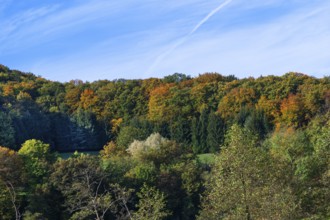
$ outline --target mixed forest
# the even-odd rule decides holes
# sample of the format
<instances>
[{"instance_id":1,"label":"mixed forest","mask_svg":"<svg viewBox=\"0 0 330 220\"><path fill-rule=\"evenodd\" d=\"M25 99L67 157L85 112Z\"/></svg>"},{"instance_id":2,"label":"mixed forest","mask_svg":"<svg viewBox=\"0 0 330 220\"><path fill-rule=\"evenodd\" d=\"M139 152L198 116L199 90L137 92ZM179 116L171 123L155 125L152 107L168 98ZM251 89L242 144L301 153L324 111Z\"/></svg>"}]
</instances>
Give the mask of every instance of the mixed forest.
<instances>
[{"instance_id":1,"label":"mixed forest","mask_svg":"<svg viewBox=\"0 0 330 220\"><path fill-rule=\"evenodd\" d=\"M161 78L152 78L140 80L129 80L123 79L86 82L78 80L62 83L48 80L32 74L10 69L0 64L0 219L54 220L63 219L236 219L330 219L330 77L316 78L304 74L291 72L283 75L239 79L232 75L226 76L216 73L207 73L194 77L178 73Z\"/></svg>"}]
</instances>

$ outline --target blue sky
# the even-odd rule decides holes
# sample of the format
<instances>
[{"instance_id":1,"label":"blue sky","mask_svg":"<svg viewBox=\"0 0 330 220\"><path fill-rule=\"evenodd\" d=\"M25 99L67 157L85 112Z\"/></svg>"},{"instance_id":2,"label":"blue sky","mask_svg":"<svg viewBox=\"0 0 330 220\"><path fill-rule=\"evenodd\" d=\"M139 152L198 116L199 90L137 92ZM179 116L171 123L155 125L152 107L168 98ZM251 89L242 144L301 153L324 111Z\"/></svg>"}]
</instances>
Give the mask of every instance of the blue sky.
<instances>
[{"instance_id":1,"label":"blue sky","mask_svg":"<svg viewBox=\"0 0 330 220\"><path fill-rule=\"evenodd\" d=\"M101 79L110 79L125 78L130 79L160 77L178 72L194 76L206 72L216 72L226 75L233 74L241 78L252 76L257 77L261 75L281 75L290 71L300 72L319 77L330 75L330 1L320 0L197 0L169 0L165 1L155 0L123 0L119 1L101 0L72 0L68 1L42 0L17 1L11 0L0 0L0 63L12 68L40 75L48 79L60 81L68 81L72 79L80 79L90 81Z\"/></svg>"}]
</instances>

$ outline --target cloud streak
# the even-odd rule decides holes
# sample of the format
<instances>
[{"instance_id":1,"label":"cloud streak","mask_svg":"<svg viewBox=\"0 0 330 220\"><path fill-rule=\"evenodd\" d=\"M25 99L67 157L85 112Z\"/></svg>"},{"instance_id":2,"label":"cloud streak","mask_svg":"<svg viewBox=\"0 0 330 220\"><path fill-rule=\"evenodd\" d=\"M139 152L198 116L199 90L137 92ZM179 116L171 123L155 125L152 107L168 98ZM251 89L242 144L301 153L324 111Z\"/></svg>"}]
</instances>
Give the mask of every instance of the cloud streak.
<instances>
[{"instance_id":1,"label":"cloud streak","mask_svg":"<svg viewBox=\"0 0 330 220\"><path fill-rule=\"evenodd\" d=\"M55 41L62 38L66 35L74 34L75 32L84 31L94 24L104 21L110 18L115 18L120 11L127 6L128 3L116 3L111 1L97 0L90 0L83 3L68 6L64 4L49 4L51 5L41 7L35 6L10 16L2 21L0 21L0 24L3 28L0 34L0 52L13 53L20 50L28 48L32 48L41 44L41 43Z\"/></svg>"},{"instance_id":2,"label":"cloud streak","mask_svg":"<svg viewBox=\"0 0 330 220\"><path fill-rule=\"evenodd\" d=\"M206 15L190 32L185 36L179 40L174 44L167 50L164 53L160 54L149 68L147 71L147 73L149 73L153 72L155 67L167 56L170 54L177 48L185 42L186 42L188 38L192 35L206 22L215 14L218 12L232 1L233 0L227 0L221 4Z\"/></svg>"},{"instance_id":3,"label":"cloud streak","mask_svg":"<svg viewBox=\"0 0 330 220\"><path fill-rule=\"evenodd\" d=\"M206 22L215 14L218 12L227 5L231 2L233 1L231 0L227 0L221 4L216 8L213 10L197 24L193 29L188 35L189 36L193 34Z\"/></svg>"},{"instance_id":4,"label":"cloud streak","mask_svg":"<svg viewBox=\"0 0 330 220\"><path fill-rule=\"evenodd\" d=\"M272 74L280 75L290 71L295 71L313 75L319 77L330 73L329 57L330 43L330 28L327 24L330 20L329 14L327 13L330 8L330 4L327 3L312 9L300 10L264 24L251 26L239 29L230 30L223 33L218 32L204 32L194 36L194 44L186 44L179 48L178 51L167 59L157 67L157 72L170 73L177 72L188 73L194 75L205 72L220 72L224 74L233 74L239 77L256 76Z\"/></svg>"},{"instance_id":5,"label":"cloud streak","mask_svg":"<svg viewBox=\"0 0 330 220\"><path fill-rule=\"evenodd\" d=\"M68 4L62 3L54 5L54 1L48 1L50 4L27 4L23 8L11 3L3 12L4 16L0 17L0 63L15 69L32 72L50 79L65 81L77 78L91 81L100 79L161 77L175 72L187 73L193 76L205 72L218 72L226 74L234 74L239 77L256 76L263 74L282 74L291 70L314 74L330 73L329 59L330 43L329 11L330 3L319 0L311 2L307 0L270 0L266 1L254 0L220 0L191 0L183 1L169 0L163 3L155 0L136 1L128 0L117 2L102 0L85 0ZM221 15L215 16L220 10Z\"/></svg>"}]
</instances>

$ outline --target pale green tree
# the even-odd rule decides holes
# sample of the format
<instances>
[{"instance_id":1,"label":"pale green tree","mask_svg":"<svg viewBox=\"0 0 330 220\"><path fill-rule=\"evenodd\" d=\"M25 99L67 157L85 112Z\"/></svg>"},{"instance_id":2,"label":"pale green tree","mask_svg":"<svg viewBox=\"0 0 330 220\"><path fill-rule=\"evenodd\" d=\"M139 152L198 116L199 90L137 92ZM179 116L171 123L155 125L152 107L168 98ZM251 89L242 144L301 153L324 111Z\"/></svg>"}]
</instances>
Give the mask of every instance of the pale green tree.
<instances>
[{"instance_id":1,"label":"pale green tree","mask_svg":"<svg viewBox=\"0 0 330 220\"><path fill-rule=\"evenodd\" d=\"M205 184L206 192L202 199L202 209L197 219L245 219L249 220L254 219L290 219L295 218L296 209L295 198L292 194L290 188L285 186L276 176L277 169L276 164L272 163L268 154L259 147L256 146L256 140L248 130L240 128L237 124L231 127L227 137L227 142L217 159L208 179Z\"/></svg>"},{"instance_id":2,"label":"pale green tree","mask_svg":"<svg viewBox=\"0 0 330 220\"><path fill-rule=\"evenodd\" d=\"M27 177L26 188L26 197L28 204L25 210L30 212L34 214L39 214L46 218L50 215L52 215L58 211L58 204L54 203L54 196L51 194L49 178L51 171L52 165L56 159L56 155L50 150L50 145L38 140L33 139L25 141L18 153L23 160L24 167Z\"/></svg>"},{"instance_id":3,"label":"pale green tree","mask_svg":"<svg viewBox=\"0 0 330 220\"><path fill-rule=\"evenodd\" d=\"M162 145L169 143L169 140L163 137L158 133L153 133L155 134L151 134L147 139L143 141L135 140L130 144L127 150L128 153L133 157L139 159L143 157L146 154L150 153L154 151L159 151Z\"/></svg>"},{"instance_id":4,"label":"pale green tree","mask_svg":"<svg viewBox=\"0 0 330 220\"><path fill-rule=\"evenodd\" d=\"M50 147L50 145L43 142L39 140L33 139L31 140L27 140L27 141L23 143L21 148L18 152L19 155L23 158L25 167L29 176L30 181L32 181L32 183L37 184L42 183L43 178L49 177L48 176L50 172L50 168L51 164L56 160L55 155L51 152Z\"/></svg>"},{"instance_id":5,"label":"pale green tree","mask_svg":"<svg viewBox=\"0 0 330 220\"><path fill-rule=\"evenodd\" d=\"M160 164L173 162L173 160L177 159L180 154L182 150L179 144L174 141L169 140L163 137L158 133L154 133L149 136L146 140L142 141L134 140L130 145L127 151L133 158L139 161L153 161L157 168L159 168Z\"/></svg>"}]
</instances>

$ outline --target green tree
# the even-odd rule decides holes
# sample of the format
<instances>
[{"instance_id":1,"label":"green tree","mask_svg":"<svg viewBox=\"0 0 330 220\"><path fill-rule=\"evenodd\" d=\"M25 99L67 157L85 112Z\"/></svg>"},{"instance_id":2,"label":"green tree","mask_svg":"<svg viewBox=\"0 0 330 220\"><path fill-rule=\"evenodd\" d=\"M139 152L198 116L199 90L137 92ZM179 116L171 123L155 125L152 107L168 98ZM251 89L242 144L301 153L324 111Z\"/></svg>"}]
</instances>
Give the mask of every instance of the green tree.
<instances>
[{"instance_id":1,"label":"green tree","mask_svg":"<svg viewBox=\"0 0 330 220\"><path fill-rule=\"evenodd\" d=\"M131 126L126 126L122 128L121 128L116 140L117 146L121 149L127 149L130 144L135 140L142 140L148 137L149 133L149 131L142 128L138 128Z\"/></svg>"},{"instance_id":2,"label":"green tree","mask_svg":"<svg viewBox=\"0 0 330 220\"><path fill-rule=\"evenodd\" d=\"M134 188L138 187L136 186L140 186L144 183L149 184L154 184L156 180L158 173L158 171L156 167L153 162L145 161L147 162L140 163L142 162L138 163L129 170L124 176L129 178L129 182L134 185Z\"/></svg>"},{"instance_id":3,"label":"green tree","mask_svg":"<svg viewBox=\"0 0 330 220\"><path fill-rule=\"evenodd\" d=\"M303 198L302 207L308 214L308 216L312 216L316 219L326 219L330 218L330 192L329 188L330 182L330 112L323 115L318 116L312 120L306 131L308 137L313 147L313 152L300 162L298 165L296 173L298 175L304 186L302 192Z\"/></svg>"},{"instance_id":4,"label":"green tree","mask_svg":"<svg viewBox=\"0 0 330 220\"><path fill-rule=\"evenodd\" d=\"M185 145L188 145L191 141L191 122L181 117L179 117L171 123L170 128L170 134L171 140L173 140L177 142L177 143L181 143Z\"/></svg>"},{"instance_id":5,"label":"green tree","mask_svg":"<svg viewBox=\"0 0 330 220\"><path fill-rule=\"evenodd\" d=\"M330 200L330 194L328 185L330 184L329 172L330 144L330 138L329 140L330 131L329 114L325 114L314 118L306 130L294 130L292 128L276 132L264 143L270 150L272 156L280 168L279 173L285 174L287 183L293 186L292 188L294 193L299 199L302 212L301 218L320 219L326 219L330 217L329 206L324 204L329 204Z\"/></svg>"},{"instance_id":6,"label":"green tree","mask_svg":"<svg viewBox=\"0 0 330 220\"><path fill-rule=\"evenodd\" d=\"M133 218L137 220L143 220L147 219L154 220L159 220L164 219L169 216L170 216L170 212L166 209L166 202L164 194L162 193L154 187L150 187L144 184L140 191L140 192L137 193L139 200L138 204L135 206L139 209L133 214Z\"/></svg>"},{"instance_id":7,"label":"green tree","mask_svg":"<svg viewBox=\"0 0 330 220\"><path fill-rule=\"evenodd\" d=\"M14 151L4 147L0 147L0 215L2 219L13 219L13 216L15 216L15 219L18 220L21 218L20 207L22 200L22 188L24 180L23 162L17 153Z\"/></svg>"},{"instance_id":8,"label":"green tree","mask_svg":"<svg viewBox=\"0 0 330 220\"><path fill-rule=\"evenodd\" d=\"M221 145L223 144L225 131L225 124L221 117L217 115L213 112L212 111L209 115L208 119L207 134L207 145L210 152L214 153L219 151Z\"/></svg>"},{"instance_id":9,"label":"green tree","mask_svg":"<svg viewBox=\"0 0 330 220\"><path fill-rule=\"evenodd\" d=\"M50 168L51 164L55 161L55 155L51 152L49 144L46 144L39 140L31 139L33 140L28 140L24 142L21 148L18 152L19 155L21 155L24 161L24 164L30 179L34 184L41 183L42 183L43 179L43 178L48 177L48 176L50 172Z\"/></svg>"},{"instance_id":10,"label":"green tree","mask_svg":"<svg viewBox=\"0 0 330 220\"><path fill-rule=\"evenodd\" d=\"M192 135L192 149L195 154L196 154L200 153L199 144L200 146L200 141L199 132L200 128L199 121L197 117L194 117L192 121L192 125L191 127L192 133L191 131Z\"/></svg>"},{"instance_id":11,"label":"green tree","mask_svg":"<svg viewBox=\"0 0 330 220\"><path fill-rule=\"evenodd\" d=\"M205 153L208 151L207 138L208 117L208 115L207 110L203 110L198 119L196 118L193 119L192 124L192 138L193 152L196 153Z\"/></svg>"},{"instance_id":12,"label":"green tree","mask_svg":"<svg viewBox=\"0 0 330 220\"><path fill-rule=\"evenodd\" d=\"M188 75L187 75L180 73L175 73L171 75L169 75L164 77L163 80L166 83L177 83L187 80L191 79L192 78Z\"/></svg>"},{"instance_id":13,"label":"green tree","mask_svg":"<svg viewBox=\"0 0 330 220\"><path fill-rule=\"evenodd\" d=\"M176 208L174 205L174 211L179 218L185 220L194 219L198 211L200 203L200 195L203 189L202 182L202 167L195 159L192 155L186 155L184 159L182 159L175 164L169 165L168 169L173 171L168 173L175 179L175 175L179 177L179 189L167 190L169 197L169 203L171 198L175 198L174 204L177 203Z\"/></svg>"},{"instance_id":14,"label":"green tree","mask_svg":"<svg viewBox=\"0 0 330 220\"><path fill-rule=\"evenodd\" d=\"M65 200L64 206L71 219L88 219L92 218L100 220L107 218L109 212L116 214L122 212L121 207L124 207L124 212L127 218L130 214L127 205L131 192L123 189L116 185L110 185L107 181L107 176L101 167L97 157L82 154L77 157L73 157L66 160L59 160L54 165L54 171L51 176L51 182L61 193Z\"/></svg>"},{"instance_id":15,"label":"green tree","mask_svg":"<svg viewBox=\"0 0 330 220\"><path fill-rule=\"evenodd\" d=\"M105 144L105 134L97 122L95 115L92 112L78 108L71 118L71 139L76 149L82 148L87 149L98 149Z\"/></svg>"},{"instance_id":16,"label":"green tree","mask_svg":"<svg viewBox=\"0 0 330 220\"><path fill-rule=\"evenodd\" d=\"M202 209L198 217L200 219L270 219L287 219L294 218L296 208L295 199L291 192L290 188L286 186L274 175L277 170L276 164L273 164L265 152L260 148L256 148L256 139L246 130L241 128L237 125L233 125L228 133L226 147L223 148L215 163L208 180L205 185L206 191L202 203Z\"/></svg>"},{"instance_id":17,"label":"green tree","mask_svg":"<svg viewBox=\"0 0 330 220\"><path fill-rule=\"evenodd\" d=\"M8 115L4 112L0 111L0 146L13 147L13 146L15 142L15 131L12 124L12 121L9 115Z\"/></svg>"},{"instance_id":18,"label":"green tree","mask_svg":"<svg viewBox=\"0 0 330 220\"><path fill-rule=\"evenodd\" d=\"M18 148L27 140L32 139L36 139L48 142L50 141L51 137L50 121L48 115L41 111L41 109L32 101L26 101L22 100L22 101L17 102L9 107L9 113L12 120L12 124L15 130L15 135L16 147Z\"/></svg>"},{"instance_id":19,"label":"green tree","mask_svg":"<svg viewBox=\"0 0 330 220\"><path fill-rule=\"evenodd\" d=\"M265 115L262 111L257 110L253 110L250 115L246 118L244 125L244 126L254 134L258 136L260 139L264 139L266 136L271 130L271 126L267 119Z\"/></svg>"},{"instance_id":20,"label":"green tree","mask_svg":"<svg viewBox=\"0 0 330 220\"><path fill-rule=\"evenodd\" d=\"M56 194L52 194L50 186L49 178L51 171L52 165L56 159L56 155L51 152L49 144L46 144L39 140L31 139L33 140L27 140L22 146L18 153L22 157L27 176L27 184L25 188L27 192L26 197L27 197L28 205L25 211L29 211L34 214L39 213L45 218L55 219L54 216L58 215L59 205Z\"/></svg>"},{"instance_id":21,"label":"green tree","mask_svg":"<svg viewBox=\"0 0 330 220\"><path fill-rule=\"evenodd\" d=\"M208 114L207 110L203 110L200 116L199 121L200 125L199 129L200 128L199 132L200 142L201 153L207 153L208 151L207 140L207 136L208 118Z\"/></svg>"}]
</instances>

